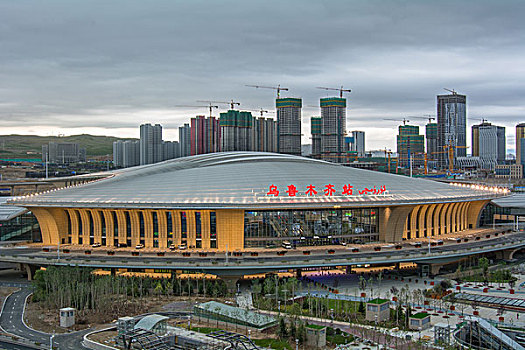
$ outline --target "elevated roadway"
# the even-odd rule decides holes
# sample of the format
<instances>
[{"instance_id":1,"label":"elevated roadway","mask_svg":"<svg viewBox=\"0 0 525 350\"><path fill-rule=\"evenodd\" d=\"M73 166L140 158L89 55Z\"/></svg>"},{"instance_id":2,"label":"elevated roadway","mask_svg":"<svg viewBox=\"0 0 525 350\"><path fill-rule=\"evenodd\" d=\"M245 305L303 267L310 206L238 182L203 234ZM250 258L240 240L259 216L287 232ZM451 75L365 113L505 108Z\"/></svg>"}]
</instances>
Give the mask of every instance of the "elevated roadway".
<instances>
[{"instance_id":1,"label":"elevated roadway","mask_svg":"<svg viewBox=\"0 0 525 350\"><path fill-rule=\"evenodd\" d=\"M83 250L71 250L66 254L63 249L57 255L57 247L48 247L49 252L44 252L41 247L10 247L0 248L0 262L18 263L27 266L78 266L109 269L149 269L197 271L215 274L221 276L253 274L288 269L362 265L380 265L413 262L420 264L443 264L476 254L497 253L502 257L511 258L514 252L525 247L525 232L520 232L495 235L492 230L478 230L478 234L465 237L458 243L451 238L443 240L442 245L432 246L429 254L428 241L421 240L421 247L417 248L408 243L402 243L400 249L394 245L378 244L374 246L361 246L357 252L354 247L330 246L324 247L271 250L255 250L248 252L239 252L181 251L174 252L162 250L155 251L133 250L113 250L109 256L108 251L97 248L87 248Z\"/></svg>"}]
</instances>

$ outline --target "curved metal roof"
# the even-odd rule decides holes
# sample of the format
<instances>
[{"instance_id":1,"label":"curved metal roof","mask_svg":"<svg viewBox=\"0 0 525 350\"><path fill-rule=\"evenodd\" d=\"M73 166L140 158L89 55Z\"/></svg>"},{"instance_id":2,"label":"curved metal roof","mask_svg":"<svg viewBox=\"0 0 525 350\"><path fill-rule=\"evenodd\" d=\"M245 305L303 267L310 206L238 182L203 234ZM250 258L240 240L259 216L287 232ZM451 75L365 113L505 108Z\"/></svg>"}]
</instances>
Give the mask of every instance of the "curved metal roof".
<instances>
[{"instance_id":1,"label":"curved metal roof","mask_svg":"<svg viewBox=\"0 0 525 350\"><path fill-rule=\"evenodd\" d=\"M128 168L106 173L107 177L89 183L22 197L17 197L11 202L16 205L29 206L151 208L198 208L202 209L231 208L255 209L270 208L314 208L339 206L344 207L377 206L491 199L503 195L493 191L454 186L434 181L359 169L302 157L273 153L251 152L229 152L200 155L170 160L154 164ZM291 184L299 190L295 197L290 197L286 191ZM328 184L332 185L336 192L327 197L324 192ZM267 195L271 185L276 186L280 196ZM305 193L309 185L315 186L316 195L309 196ZM345 185L352 185L352 195L342 193ZM358 194L368 187L368 193ZM386 191L380 191L382 185Z\"/></svg>"}]
</instances>

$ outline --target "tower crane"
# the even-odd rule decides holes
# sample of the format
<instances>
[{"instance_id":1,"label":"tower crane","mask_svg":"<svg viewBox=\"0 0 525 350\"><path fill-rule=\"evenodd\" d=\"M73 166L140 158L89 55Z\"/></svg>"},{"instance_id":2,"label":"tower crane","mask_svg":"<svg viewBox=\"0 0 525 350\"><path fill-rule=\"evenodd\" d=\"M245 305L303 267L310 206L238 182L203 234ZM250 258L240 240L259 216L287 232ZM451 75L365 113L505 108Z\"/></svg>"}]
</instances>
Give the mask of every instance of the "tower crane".
<instances>
[{"instance_id":1,"label":"tower crane","mask_svg":"<svg viewBox=\"0 0 525 350\"><path fill-rule=\"evenodd\" d=\"M214 105L211 103L207 104L209 105L178 105L175 107L192 108L207 108L209 109L210 117L212 117L212 112L213 108L219 108L219 106L215 105Z\"/></svg>"},{"instance_id":2,"label":"tower crane","mask_svg":"<svg viewBox=\"0 0 525 350\"><path fill-rule=\"evenodd\" d=\"M268 89L272 89L277 91L277 98L280 98L280 92L283 91L289 91L289 89L287 88L281 87L280 84L277 86L270 86L252 85L244 85L248 87L261 88Z\"/></svg>"},{"instance_id":3,"label":"tower crane","mask_svg":"<svg viewBox=\"0 0 525 350\"><path fill-rule=\"evenodd\" d=\"M412 117L410 118L421 119L427 119L428 121L428 123L432 123L432 120L435 120L436 118L429 114L425 115L421 117Z\"/></svg>"},{"instance_id":4,"label":"tower crane","mask_svg":"<svg viewBox=\"0 0 525 350\"><path fill-rule=\"evenodd\" d=\"M321 87L317 87L317 89L329 90L338 91L339 91L340 98L343 98L343 93L346 92L350 93L352 91L349 89L343 89L343 86L339 87L341 88L337 88Z\"/></svg>"},{"instance_id":5,"label":"tower crane","mask_svg":"<svg viewBox=\"0 0 525 350\"><path fill-rule=\"evenodd\" d=\"M395 119L385 118L382 120L397 121L401 121L403 124L403 126L407 125L405 124L411 121L405 118L401 119Z\"/></svg>"},{"instance_id":6,"label":"tower crane","mask_svg":"<svg viewBox=\"0 0 525 350\"><path fill-rule=\"evenodd\" d=\"M454 156L454 150L458 148L469 148L469 146L462 146L450 145L446 144L448 145L440 146L445 150L436 152L432 152L432 154L437 154L448 153L449 166L449 170L452 174L453 170Z\"/></svg>"},{"instance_id":7,"label":"tower crane","mask_svg":"<svg viewBox=\"0 0 525 350\"><path fill-rule=\"evenodd\" d=\"M391 157L392 151L389 149L387 150L386 146L384 151L385 153L385 161L387 162L388 172L389 173L390 173L391 167ZM387 158L388 155L388 160Z\"/></svg>"},{"instance_id":8,"label":"tower crane","mask_svg":"<svg viewBox=\"0 0 525 350\"><path fill-rule=\"evenodd\" d=\"M240 103L239 102L235 102L232 98L229 102L221 101L207 101L199 100L196 102L202 102L212 104L210 103L225 104L229 104L231 106L231 110L233 110L235 105L240 105Z\"/></svg>"},{"instance_id":9,"label":"tower crane","mask_svg":"<svg viewBox=\"0 0 525 350\"><path fill-rule=\"evenodd\" d=\"M457 93L454 89L442 88L445 90L452 93L452 95L457 95Z\"/></svg>"}]
</instances>

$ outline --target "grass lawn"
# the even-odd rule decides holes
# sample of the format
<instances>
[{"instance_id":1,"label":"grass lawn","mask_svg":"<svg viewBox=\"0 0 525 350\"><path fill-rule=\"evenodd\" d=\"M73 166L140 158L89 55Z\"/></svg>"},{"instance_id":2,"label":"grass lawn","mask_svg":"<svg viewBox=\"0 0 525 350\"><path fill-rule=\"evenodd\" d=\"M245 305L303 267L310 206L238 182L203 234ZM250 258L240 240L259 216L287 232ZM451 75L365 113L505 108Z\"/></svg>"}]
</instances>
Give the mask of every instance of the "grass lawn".
<instances>
[{"instance_id":1,"label":"grass lawn","mask_svg":"<svg viewBox=\"0 0 525 350\"><path fill-rule=\"evenodd\" d=\"M253 341L257 346L274 349L281 350L292 350L292 348L288 342L274 339L253 339Z\"/></svg>"},{"instance_id":2,"label":"grass lawn","mask_svg":"<svg viewBox=\"0 0 525 350\"><path fill-rule=\"evenodd\" d=\"M354 337L351 335L347 335L349 336L345 337L341 334L337 334L339 335L335 335L327 336L327 341L331 343L332 345L336 345L350 343L354 340Z\"/></svg>"}]
</instances>

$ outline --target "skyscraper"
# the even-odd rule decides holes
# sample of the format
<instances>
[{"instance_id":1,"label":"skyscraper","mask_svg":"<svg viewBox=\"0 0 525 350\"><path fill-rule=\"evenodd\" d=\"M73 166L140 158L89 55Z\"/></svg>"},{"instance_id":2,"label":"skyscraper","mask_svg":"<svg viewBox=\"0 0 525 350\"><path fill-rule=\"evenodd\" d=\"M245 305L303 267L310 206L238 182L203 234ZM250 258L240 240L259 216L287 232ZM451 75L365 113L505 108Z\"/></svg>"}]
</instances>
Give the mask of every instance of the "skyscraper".
<instances>
[{"instance_id":1,"label":"skyscraper","mask_svg":"<svg viewBox=\"0 0 525 350\"><path fill-rule=\"evenodd\" d=\"M516 125L516 133L515 137L516 141L516 164L520 164L525 165L525 140L524 142L525 136L525 123L521 123Z\"/></svg>"},{"instance_id":2,"label":"skyscraper","mask_svg":"<svg viewBox=\"0 0 525 350\"><path fill-rule=\"evenodd\" d=\"M438 152L443 152L438 154L438 160L439 166L443 168L448 166L448 157L447 146L452 147L454 153L454 157L466 157L466 96L454 92L451 94L437 96L437 110Z\"/></svg>"},{"instance_id":3,"label":"skyscraper","mask_svg":"<svg viewBox=\"0 0 525 350\"><path fill-rule=\"evenodd\" d=\"M113 161L114 167L118 168L123 167L123 151L122 147L123 147L123 140L113 141Z\"/></svg>"},{"instance_id":4,"label":"skyscraper","mask_svg":"<svg viewBox=\"0 0 525 350\"><path fill-rule=\"evenodd\" d=\"M186 123L182 126L179 127L179 141L180 157L186 157L190 155L191 153L191 130L190 125Z\"/></svg>"},{"instance_id":5,"label":"skyscraper","mask_svg":"<svg viewBox=\"0 0 525 350\"><path fill-rule=\"evenodd\" d=\"M333 162L340 163L345 162L346 156L345 148L346 118L346 98L340 98L332 97L330 98L323 98L320 100L321 112L321 159Z\"/></svg>"},{"instance_id":6,"label":"skyscraper","mask_svg":"<svg viewBox=\"0 0 525 350\"><path fill-rule=\"evenodd\" d=\"M316 159L320 159L321 155L321 134L322 124L321 117L311 117L311 123L312 145L312 152L311 154L312 158Z\"/></svg>"},{"instance_id":7,"label":"skyscraper","mask_svg":"<svg viewBox=\"0 0 525 350\"><path fill-rule=\"evenodd\" d=\"M425 127L426 147L427 159L431 161L437 159L438 145L438 140L437 123L432 123L428 122Z\"/></svg>"},{"instance_id":8,"label":"skyscraper","mask_svg":"<svg viewBox=\"0 0 525 350\"><path fill-rule=\"evenodd\" d=\"M352 135L354 142L353 141L352 151L354 151L357 153L358 157L364 157L366 152L365 145L365 132L363 131L352 131Z\"/></svg>"},{"instance_id":9,"label":"skyscraper","mask_svg":"<svg viewBox=\"0 0 525 350\"><path fill-rule=\"evenodd\" d=\"M221 152L236 151L250 151L252 146L252 141L251 139L253 122L253 118L250 112L234 110L230 110L225 113L220 113L219 123L220 127Z\"/></svg>"},{"instance_id":10,"label":"skyscraper","mask_svg":"<svg viewBox=\"0 0 525 350\"><path fill-rule=\"evenodd\" d=\"M141 165L157 163L163 160L162 151L162 127L160 124L156 124L153 126L150 124L141 124L140 127L140 163Z\"/></svg>"},{"instance_id":11,"label":"skyscraper","mask_svg":"<svg viewBox=\"0 0 525 350\"><path fill-rule=\"evenodd\" d=\"M278 130L278 139L279 153L291 154L301 156L301 116L302 100L298 98L278 98L276 101L277 114Z\"/></svg>"},{"instance_id":12,"label":"skyscraper","mask_svg":"<svg viewBox=\"0 0 525 350\"><path fill-rule=\"evenodd\" d=\"M418 166L423 163L421 154L424 154L424 136L419 134L419 126L409 125L399 125L399 133L397 137L397 142L398 164L402 167L409 167L411 162L413 166Z\"/></svg>"},{"instance_id":13,"label":"skyscraper","mask_svg":"<svg viewBox=\"0 0 525 350\"><path fill-rule=\"evenodd\" d=\"M124 141L122 147L122 167L129 167L136 166L140 164L140 141Z\"/></svg>"},{"instance_id":14,"label":"skyscraper","mask_svg":"<svg viewBox=\"0 0 525 350\"><path fill-rule=\"evenodd\" d=\"M472 125L472 156L481 158L484 168L494 169L496 164L505 162L506 150L505 127L497 126L485 121L477 125Z\"/></svg>"},{"instance_id":15,"label":"skyscraper","mask_svg":"<svg viewBox=\"0 0 525 350\"><path fill-rule=\"evenodd\" d=\"M269 118L259 117L260 118L253 117L252 128L252 134L251 138L252 142L251 149L252 151L267 152L278 152L277 137L277 122L273 118Z\"/></svg>"},{"instance_id":16,"label":"skyscraper","mask_svg":"<svg viewBox=\"0 0 525 350\"><path fill-rule=\"evenodd\" d=\"M190 141L191 142L190 149L191 155L203 154L215 152L219 152L220 140L220 134L219 121L214 117L198 116L194 118L191 118Z\"/></svg>"}]
</instances>

